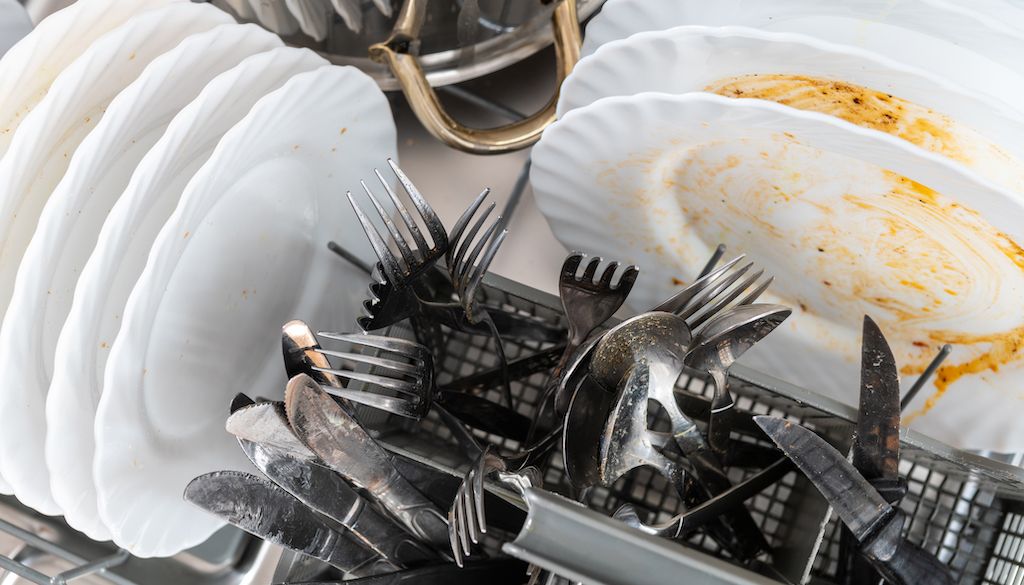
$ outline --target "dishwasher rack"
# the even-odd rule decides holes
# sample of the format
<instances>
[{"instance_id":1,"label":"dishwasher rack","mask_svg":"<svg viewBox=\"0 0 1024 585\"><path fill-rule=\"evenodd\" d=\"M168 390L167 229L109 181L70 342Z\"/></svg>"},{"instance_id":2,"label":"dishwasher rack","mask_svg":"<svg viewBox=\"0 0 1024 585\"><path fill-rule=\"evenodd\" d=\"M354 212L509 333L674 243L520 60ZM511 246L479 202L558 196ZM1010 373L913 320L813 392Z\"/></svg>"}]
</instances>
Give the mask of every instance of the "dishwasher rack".
<instances>
[{"instance_id":1,"label":"dishwasher rack","mask_svg":"<svg viewBox=\"0 0 1024 585\"><path fill-rule=\"evenodd\" d=\"M959 584L1024 585L1024 467L951 448L911 430L903 430L901 472L909 481L909 492L900 505L910 518L905 529L908 538L936 555L951 567ZM0 569L14 572L33 583L112 583L116 585L161 585L165 583L236 585L294 582L338 578L324 565L274 547L231 528L223 529L205 544L170 559L137 559L107 544L95 543L68 528L61 520L31 513L11 498L0 498L0 545L6 535L19 546L0 551ZM830 583L838 553L838 531L827 504L803 476L794 472L746 502L749 510L777 553L761 567L734 567L734 583L764 582L754 571L783 582ZM853 408L738 365L730 371L739 413L783 415L815 429L841 449L848 446L856 414ZM450 476L452 490L469 463L462 461L447 430L433 414L418 423L361 408L359 417L390 450ZM642 468L621 479L611 489L593 489L584 501L592 508L609 514L622 504L632 503L651 520L663 520L682 510L682 504L661 476ZM438 358L438 385L494 367L498 361L488 338L447 331ZM488 302L558 325L563 319L558 298L490 274L483 287ZM711 387L697 375L682 378L676 395L685 413L700 421L710 407ZM512 381L521 413L531 416L544 389L546 372ZM569 489L557 455L546 468L546 488L565 494ZM731 562L712 540L698 533L680 545ZM547 348L542 343L507 341L504 349L510 361ZM516 535L489 529L487 544L493 552ZM515 442L477 432L479 436L504 448L515 449ZM734 482L744 478L744 470L731 469ZM699 571L687 576L701 583ZM623 551L623 563L634 557ZM743 440L763 441L752 434ZM655 416L654 427L665 422Z\"/></svg>"}]
</instances>

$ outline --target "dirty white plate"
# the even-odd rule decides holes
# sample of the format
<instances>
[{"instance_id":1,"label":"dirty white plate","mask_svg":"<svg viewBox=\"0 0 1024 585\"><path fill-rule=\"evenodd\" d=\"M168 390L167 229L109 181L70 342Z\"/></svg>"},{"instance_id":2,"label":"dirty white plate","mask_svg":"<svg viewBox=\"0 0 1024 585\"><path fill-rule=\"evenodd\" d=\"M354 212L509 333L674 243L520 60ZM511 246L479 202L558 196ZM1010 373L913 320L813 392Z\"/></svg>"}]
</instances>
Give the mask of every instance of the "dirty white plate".
<instances>
[{"instance_id":1,"label":"dirty white plate","mask_svg":"<svg viewBox=\"0 0 1024 585\"><path fill-rule=\"evenodd\" d=\"M139 13L180 0L141 0L129 2L122 0L80 0L44 19L26 36L6 53L0 61L0 157L4 154L19 124L44 96L56 77L95 40Z\"/></svg>"},{"instance_id":2,"label":"dirty white plate","mask_svg":"<svg viewBox=\"0 0 1024 585\"><path fill-rule=\"evenodd\" d=\"M630 95L649 91L679 94L695 91L708 91L731 97L766 99L806 110L830 114L861 126L896 135L921 147L959 161L1001 185L1024 194L1024 116L990 97L957 85L934 74L855 47L831 44L805 35L769 32L746 27L685 26L667 30L645 32L607 43L579 63L562 86L558 107L560 115L610 95Z\"/></svg>"},{"instance_id":3,"label":"dirty white plate","mask_svg":"<svg viewBox=\"0 0 1024 585\"><path fill-rule=\"evenodd\" d=\"M8 310L0 328L0 386L7 389L0 398L0 424L22 438L17 448L0 447L0 456L11 473L15 493L45 493L50 489L46 466L37 464L44 456L46 425L44 407L54 365L57 339L71 304L77 278L94 246L105 217L129 181L138 162L160 137L172 117L193 99L209 80L251 55L283 45L278 37L254 25L226 24L189 37L152 61L141 74L112 100L100 120L72 154L68 168L42 209L34 235L26 248L17 275ZM89 535L102 540L106 537L95 532ZM72 348L73 352L85 352L87 348Z\"/></svg>"},{"instance_id":4,"label":"dirty white plate","mask_svg":"<svg viewBox=\"0 0 1024 585\"><path fill-rule=\"evenodd\" d=\"M224 133L244 117L258 99L279 87L293 75L325 66L327 62L309 50L282 47L247 58L238 65L213 79L170 123L163 135L137 166L128 185L111 210L100 231L94 251L83 268L75 290L74 299L58 339L52 380L46 402L46 458L54 499L62 509L67 523L87 534L109 534L98 515L96 495L93 478L94 424L110 345L117 334L127 298L142 271L156 235L174 209L187 182L205 162ZM70 444L82 446L72 451L65 447Z\"/></svg>"},{"instance_id":5,"label":"dirty white plate","mask_svg":"<svg viewBox=\"0 0 1024 585\"><path fill-rule=\"evenodd\" d=\"M186 483L199 474L222 469L248 469L246 459L222 425L231 399L238 392L267 397L281 396L286 379L281 357L280 328L289 319L300 318L324 327L354 329L360 299L365 295L366 277L326 249L331 238L367 259L372 255L344 194L396 152L395 130L388 102L373 81L355 68L330 66L296 76L257 102L248 115L225 135L207 161L190 180L175 211L159 233L145 267L129 297L120 328L108 358L96 422L95 476L101 517L117 543L140 557L171 555L203 541L223 522L182 500Z\"/></svg>"},{"instance_id":6,"label":"dirty white plate","mask_svg":"<svg viewBox=\"0 0 1024 585\"><path fill-rule=\"evenodd\" d=\"M606 98L570 113L550 127L533 151L532 182L538 205L565 246L641 266L640 275L629 301L635 310L647 310L693 279L717 243L725 243L733 254L745 252L776 278L765 299L794 307L794 315L767 340L743 357L745 363L778 377L856 405L858 386L859 329L864 313L873 316L886 334L907 379L919 374L944 342L955 344L952 354L935 379L949 389L926 388L911 407L908 425L957 447L1012 452L1023 451L1024 367L1018 348L1024 325L1018 302L1024 292L1024 251L1014 243L1024 241L1021 200L961 165L896 138L824 115L759 100L738 100L699 92L680 96L650 93Z\"/></svg>"},{"instance_id":7,"label":"dirty white plate","mask_svg":"<svg viewBox=\"0 0 1024 585\"><path fill-rule=\"evenodd\" d=\"M939 0L860 0L845 2L822 2L818 0L718 0L711 2L700 0L609 0L588 26L582 53L587 56L602 44L642 31L666 29L681 25L746 26L779 32L802 33L834 43L859 47L935 73L962 86L974 89L1022 110L1018 98L1024 91L1024 31L991 28L980 13L965 2L960 10L950 11Z\"/></svg>"},{"instance_id":8,"label":"dirty white plate","mask_svg":"<svg viewBox=\"0 0 1024 585\"><path fill-rule=\"evenodd\" d=\"M0 310L6 312L13 291L16 272L34 231L43 206L62 177L78 145L100 120L105 109L116 95L134 80L153 59L174 47L189 35L231 22L229 15L210 5L175 2L167 6L140 14L96 41L57 78L46 95L21 123L0 166ZM15 424L0 426L0 473L24 503L45 514L60 513L47 489L36 489L35 474L24 467L17 458L8 463L6 456L27 446L27 440ZM6 414L14 399L13 394L3 391L0 395L0 409ZM52 361L52 354L43 358Z\"/></svg>"}]
</instances>

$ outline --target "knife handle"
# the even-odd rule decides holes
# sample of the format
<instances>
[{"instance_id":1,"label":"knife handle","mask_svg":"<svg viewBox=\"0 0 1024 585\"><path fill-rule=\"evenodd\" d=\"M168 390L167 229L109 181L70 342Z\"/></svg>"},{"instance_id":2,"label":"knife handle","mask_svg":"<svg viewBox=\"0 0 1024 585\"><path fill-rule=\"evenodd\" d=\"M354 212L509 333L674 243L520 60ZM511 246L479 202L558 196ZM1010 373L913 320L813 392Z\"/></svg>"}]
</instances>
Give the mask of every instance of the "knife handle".
<instances>
[{"instance_id":1,"label":"knife handle","mask_svg":"<svg viewBox=\"0 0 1024 585\"><path fill-rule=\"evenodd\" d=\"M387 472L387 478L383 483L368 487L373 496L415 536L440 551L448 550L450 543L448 536L448 524L442 512L395 469L392 465Z\"/></svg>"},{"instance_id":2,"label":"knife handle","mask_svg":"<svg viewBox=\"0 0 1024 585\"><path fill-rule=\"evenodd\" d=\"M949 569L934 556L918 546L905 540L901 535L906 515L901 511L897 510L880 530L867 541L862 544L862 553L888 582L894 585L953 585L954 581Z\"/></svg>"}]
</instances>

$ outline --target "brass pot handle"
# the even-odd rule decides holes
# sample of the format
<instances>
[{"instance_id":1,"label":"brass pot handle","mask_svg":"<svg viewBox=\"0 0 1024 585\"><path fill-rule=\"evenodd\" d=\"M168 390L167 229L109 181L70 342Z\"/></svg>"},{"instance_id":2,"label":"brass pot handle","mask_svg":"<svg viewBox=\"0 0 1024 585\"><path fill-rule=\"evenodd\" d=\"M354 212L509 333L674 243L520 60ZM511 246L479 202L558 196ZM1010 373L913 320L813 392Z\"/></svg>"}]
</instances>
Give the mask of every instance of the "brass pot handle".
<instances>
[{"instance_id":1,"label":"brass pot handle","mask_svg":"<svg viewBox=\"0 0 1024 585\"><path fill-rule=\"evenodd\" d=\"M452 118L444 109L427 80L417 58L408 52L409 46L418 36L423 14L417 5L420 0L406 0L391 35L387 40L369 47L370 59L388 66L398 81L414 113L428 131L434 136L452 147L475 154L498 154L526 148L536 142L545 128L555 120L555 111L559 95L557 87L552 97L542 110L525 119L498 128L480 129L467 127ZM575 0L562 0L552 14L557 72L558 88L579 59L581 39Z\"/></svg>"}]
</instances>

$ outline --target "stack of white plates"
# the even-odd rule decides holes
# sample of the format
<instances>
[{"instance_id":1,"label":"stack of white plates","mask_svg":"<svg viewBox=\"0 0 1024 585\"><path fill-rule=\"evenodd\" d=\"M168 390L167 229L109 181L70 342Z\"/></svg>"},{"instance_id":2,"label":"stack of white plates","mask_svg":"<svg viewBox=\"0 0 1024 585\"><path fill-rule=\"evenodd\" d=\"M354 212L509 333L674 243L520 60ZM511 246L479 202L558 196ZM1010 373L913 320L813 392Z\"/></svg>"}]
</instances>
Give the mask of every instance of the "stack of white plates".
<instances>
[{"instance_id":1,"label":"stack of white plates","mask_svg":"<svg viewBox=\"0 0 1024 585\"><path fill-rule=\"evenodd\" d=\"M866 313L879 322L893 346L908 386L946 342L955 348L934 380L915 400L903 422L958 447L1024 452L1024 308L1024 106L1024 8L1002 0L966 4L937 0L715 0L610 0L587 28L584 57L562 88L558 120L534 149L532 183L541 209L565 246L638 264L642 272L629 302L643 311L693 279L717 243L746 254L777 276L768 299L797 309L777 334L743 359L749 365L855 405L857 400L861 317Z\"/></svg>"},{"instance_id":2,"label":"stack of white plates","mask_svg":"<svg viewBox=\"0 0 1024 585\"><path fill-rule=\"evenodd\" d=\"M365 279L334 259L324 244L333 238L368 258L370 254L343 193L373 166L395 153L395 131L388 103L372 81L354 68L332 66L312 52L284 47L279 37L254 25L239 25L213 6L180 0L81 0L45 20L0 60L0 325L0 489L45 514L64 514L69 524L96 539L110 539L140 556L169 555L205 540L221 523L181 500L183 487L199 473L248 466L222 423L235 393L278 397L285 381L279 346L280 324L295 317L338 328L351 327Z\"/></svg>"}]
</instances>

